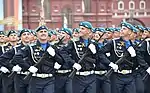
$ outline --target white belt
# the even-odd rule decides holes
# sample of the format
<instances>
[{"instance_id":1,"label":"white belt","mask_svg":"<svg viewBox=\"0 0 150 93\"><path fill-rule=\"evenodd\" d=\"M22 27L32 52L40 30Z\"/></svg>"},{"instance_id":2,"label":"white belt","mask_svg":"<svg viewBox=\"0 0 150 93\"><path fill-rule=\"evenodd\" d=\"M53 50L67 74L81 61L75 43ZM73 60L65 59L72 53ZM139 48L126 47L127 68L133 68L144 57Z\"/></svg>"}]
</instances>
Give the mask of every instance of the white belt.
<instances>
[{"instance_id":1,"label":"white belt","mask_svg":"<svg viewBox=\"0 0 150 93\"><path fill-rule=\"evenodd\" d=\"M43 78L52 77L54 75L50 74L42 74L34 73L36 74L32 74L32 76Z\"/></svg>"},{"instance_id":2,"label":"white belt","mask_svg":"<svg viewBox=\"0 0 150 93\"><path fill-rule=\"evenodd\" d=\"M106 73L108 71L106 70L102 71L94 71L95 74L102 75Z\"/></svg>"},{"instance_id":3,"label":"white belt","mask_svg":"<svg viewBox=\"0 0 150 93\"><path fill-rule=\"evenodd\" d=\"M118 69L117 73L123 74L127 74L132 73L132 70L125 70L119 71Z\"/></svg>"},{"instance_id":4,"label":"white belt","mask_svg":"<svg viewBox=\"0 0 150 93\"><path fill-rule=\"evenodd\" d=\"M60 73L67 73L72 71L70 70L58 70L55 72Z\"/></svg>"},{"instance_id":5,"label":"white belt","mask_svg":"<svg viewBox=\"0 0 150 93\"><path fill-rule=\"evenodd\" d=\"M77 75L81 75L86 76L93 74L94 74L94 71L86 71L82 72L76 72Z\"/></svg>"},{"instance_id":6,"label":"white belt","mask_svg":"<svg viewBox=\"0 0 150 93\"><path fill-rule=\"evenodd\" d=\"M31 72L26 71L24 72L17 72L17 74L27 75Z\"/></svg>"}]
</instances>

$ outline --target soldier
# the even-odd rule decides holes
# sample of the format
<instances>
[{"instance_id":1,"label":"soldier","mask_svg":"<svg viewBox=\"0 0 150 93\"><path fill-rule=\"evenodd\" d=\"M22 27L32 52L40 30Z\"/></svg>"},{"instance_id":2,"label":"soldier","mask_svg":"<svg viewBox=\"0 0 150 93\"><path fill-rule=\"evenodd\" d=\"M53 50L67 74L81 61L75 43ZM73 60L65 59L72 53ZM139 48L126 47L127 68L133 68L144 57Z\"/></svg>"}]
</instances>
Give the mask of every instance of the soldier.
<instances>
[{"instance_id":1,"label":"soldier","mask_svg":"<svg viewBox=\"0 0 150 93\"><path fill-rule=\"evenodd\" d=\"M67 54L66 47L68 43L69 42L70 42L72 36L72 32L71 29L67 28L64 28L60 29L59 33L61 37L59 38L63 38L62 43L58 46L60 51L61 52L59 52L62 57L64 61L64 63L56 72L55 79L56 77L55 89L55 93L73 93L72 88L72 79L69 79L68 76L70 74L73 64L75 64L75 61L70 58L72 57L70 57L68 52Z\"/></svg>"},{"instance_id":2,"label":"soldier","mask_svg":"<svg viewBox=\"0 0 150 93\"><path fill-rule=\"evenodd\" d=\"M141 62L147 62L148 65L150 65L150 61L149 63L150 57L150 51L149 53L150 49L149 47L150 41L149 37L150 39L150 29L146 28L145 28L143 33L143 37L147 37L147 40L146 38L145 43L144 41L140 47L139 52L138 50L139 56L137 57L138 59L137 60ZM150 80L149 75L148 77L144 82L144 86L145 88L144 93L150 93L149 84ZM149 73L150 75L150 69L144 68L142 69L146 70L144 72L143 70L142 75L145 75L145 72L146 71L146 73Z\"/></svg>"},{"instance_id":3,"label":"soldier","mask_svg":"<svg viewBox=\"0 0 150 93\"><path fill-rule=\"evenodd\" d=\"M50 33L51 34L50 39L50 43L53 45L58 42L59 42L59 37L55 31L54 30L50 30L49 34Z\"/></svg>"},{"instance_id":4,"label":"soldier","mask_svg":"<svg viewBox=\"0 0 150 93\"><path fill-rule=\"evenodd\" d=\"M10 72L6 67L2 66L1 69L2 73L3 71L2 81L3 93L10 93L14 92L14 85L13 80L7 77L8 76ZM5 46L2 46L2 53L4 53L8 51L17 45L19 39L17 35L17 32L13 30L10 30L8 34L7 33L7 37L9 41Z\"/></svg>"},{"instance_id":5,"label":"soldier","mask_svg":"<svg viewBox=\"0 0 150 93\"><path fill-rule=\"evenodd\" d=\"M36 44L29 46L26 47L20 50L14 57L14 61L18 61L20 63L18 64L21 68L22 66L22 69L27 70L32 73L32 77L29 83L29 93L54 93L54 85L55 77L54 79L55 68L54 70L55 64L56 62L60 64L61 66L62 62L62 58L58 55L58 53L57 49L53 46L51 46L48 42L48 28L46 26L42 25L43 26L39 26L36 31L38 40L37 40ZM37 64L37 63L39 59L41 59L41 63L36 67L33 65ZM28 60L29 61L25 61L22 59L27 58ZM42 60L41 58L42 56Z\"/></svg>"},{"instance_id":6,"label":"soldier","mask_svg":"<svg viewBox=\"0 0 150 93\"><path fill-rule=\"evenodd\" d=\"M75 41L79 40L79 28L75 28L71 31L74 31L72 33L73 41Z\"/></svg>"},{"instance_id":7,"label":"soldier","mask_svg":"<svg viewBox=\"0 0 150 93\"><path fill-rule=\"evenodd\" d=\"M10 72L11 71L14 71L18 73L19 74L12 79L14 79L14 83L15 93L27 93L27 86L28 86L23 79L24 75L23 74L22 76L23 72L19 72L22 70L20 66L18 65L17 64L18 60L17 62L13 62L13 58L16 53L22 48L26 46L25 45L31 44L30 43L30 38L29 38L31 33L30 32L28 29L23 29L22 31L21 29L20 35L19 35L21 39L21 44L16 46L3 54L0 56L0 64L3 66L8 68ZM10 93L13 91L9 92Z\"/></svg>"},{"instance_id":8,"label":"soldier","mask_svg":"<svg viewBox=\"0 0 150 93\"><path fill-rule=\"evenodd\" d=\"M115 28L114 29L113 39L116 38L120 38L120 29L122 28L117 27Z\"/></svg>"},{"instance_id":9,"label":"soldier","mask_svg":"<svg viewBox=\"0 0 150 93\"><path fill-rule=\"evenodd\" d=\"M96 75L96 93L111 93L111 87L110 80L108 79L104 79L104 76L107 71L109 67L105 65L107 64L103 62L102 59L102 57L105 55L101 55L97 54L96 57L96 64L95 71L94 71ZM97 44L98 42L98 48L97 46L98 49L104 47L104 37L105 29L103 28L95 28L95 31L94 38L96 42Z\"/></svg>"},{"instance_id":10,"label":"soldier","mask_svg":"<svg viewBox=\"0 0 150 93\"><path fill-rule=\"evenodd\" d=\"M4 46L6 44L5 35L3 31L0 31L0 46Z\"/></svg>"},{"instance_id":11,"label":"soldier","mask_svg":"<svg viewBox=\"0 0 150 93\"><path fill-rule=\"evenodd\" d=\"M142 80L142 74L143 70L138 63L137 65L136 63L138 62L135 62L135 68L136 68L134 74L135 72L135 83L136 89L136 93L144 93L144 84ZM138 32L139 34L139 30L137 29L133 29L133 31L130 35L130 39L133 45L133 46L137 46L139 44L140 40L136 39L139 37L136 35L139 35ZM143 29L144 31L144 27L140 28L138 28L142 30ZM138 51L139 46L137 49Z\"/></svg>"},{"instance_id":12,"label":"soldier","mask_svg":"<svg viewBox=\"0 0 150 93\"><path fill-rule=\"evenodd\" d=\"M29 30L31 31L30 40L31 44L35 44L37 40L36 33L34 30Z\"/></svg>"},{"instance_id":13,"label":"soldier","mask_svg":"<svg viewBox=\"0 0 150 93\"><path fill-rule=\"evenodd\" d=\"M96 93L96 77L94 73L96 63L95 59L97 58L95 58L96 52L96 47L91 41L92 36L93 38L92 34L93 36L93 28L91 23L86 21L82 21L84 22L80 22L79 27L79 32L80 30L79 36L80 36L79 40L74 42L70 42L68 45L67 50L71 55L73 59L74 59L76 63L77 62L80 60L81 60L81 62L81 64L80 62L82 68L80 70L79 68L81 67L75 64L72 66L78 70L76 73L75 77L73 79L73 92L76 93ZM83 59L82 61L81 59ZM116 68L116 65L115 66Z\"/></svg>"},{"instance_id":14,"label":"soldier","mask_svg":"<svg viewBox=\"0 0 150 93\"><path fill-rule=\"evenodd\" d=\"M115 86L116 92L113 93L136 93L135 84L134 71L135 69L134 64L136 57L136 53L134 48L132 47L134 47L131 42L130 39L130 35L132 32L134 27L130 24L126 22L122 22L121 25L121 38L117 39L114 39L107 43L104 47L100 49L100 53L103 53L110 52L111 55L110 60L111 62L115 62L124 55L126 55L126 56L123 60L119 65L119 70L115 71L114 76L115 74L114 82L116 83L112 83L113 85L111 86ZM144 67L145 67L148 65L144 62L140 62L137 64L139 64ZM131 63L133 64L130 64Z\"/></svg>"}]
</instances>

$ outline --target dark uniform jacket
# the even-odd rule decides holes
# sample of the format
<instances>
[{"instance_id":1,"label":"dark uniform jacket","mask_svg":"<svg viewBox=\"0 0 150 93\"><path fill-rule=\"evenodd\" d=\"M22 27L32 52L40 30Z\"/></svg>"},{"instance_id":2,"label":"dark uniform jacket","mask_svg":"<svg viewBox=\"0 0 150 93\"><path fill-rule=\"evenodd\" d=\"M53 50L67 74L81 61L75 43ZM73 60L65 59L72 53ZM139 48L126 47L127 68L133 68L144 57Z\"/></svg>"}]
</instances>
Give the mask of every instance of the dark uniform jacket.
<instances>
[{"instance_id":1,"label":"dark uniform jacket","mask_svg":"<svg viewBox=\"0 0 150 93\"><path fill-rule=\"evenodd\" d=\"M58 54L57 48L56 48L52 46L55 50L55 54L56 53L54 57L50 56L47 51L47 49L50 45L51 44L47 43L47 46L45 50L41 47L41 45L39 41L37 41L37 43L35 45L29 46L23 48L19 51L18 52L14 57L14 61L18 62L21 67L23 67L24 70L26 70L31 66L32 66L37 63L40 58L42 57L42 59L40 63L37 68L38 68L38 72L36 73L42 73L47 74L52 73L52 75L55 71L54 67L54 63L57 62L60 64L64 64L63 63L62 59ZM22 59L27 58L28 60L29 61L25 61Z\"/></svg>"}]
</instances>

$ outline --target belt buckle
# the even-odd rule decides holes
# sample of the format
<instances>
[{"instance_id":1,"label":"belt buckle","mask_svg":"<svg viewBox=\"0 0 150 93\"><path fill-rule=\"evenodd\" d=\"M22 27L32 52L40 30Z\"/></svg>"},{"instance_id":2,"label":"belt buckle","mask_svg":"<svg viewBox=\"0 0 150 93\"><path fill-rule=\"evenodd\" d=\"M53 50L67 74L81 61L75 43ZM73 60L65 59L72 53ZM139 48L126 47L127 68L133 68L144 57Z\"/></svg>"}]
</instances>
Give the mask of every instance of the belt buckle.
<instances>
[{"instance_id":1,"label":"belt buckle","mask_svg":"<svg viewBox=\"0 0 150 93\"><path fill-rule=\"evenodd\" d=\"M120 71L123 73L121 74L127 74L129 72L125 70Z\"/></svg>"},{"instance_id":2,"label":"belt buckle","mask_svg":"<svg viewBox=\"0 0 150 93\"><path fill-rule=\"evenodd\" d=\"M41 74L41 78L45 78L46 76L46 74Z\"/></svg>"},{"instance_id":3,"label":"belt buckle","mask_svg":"<svg viewBox=\"0 0 150 93\"><path fill-rule=\"evenodd\" d=\"M83 75L89 75L89 73L90 72L87 71L83 72Z\"/></svg>"}]
</instances>

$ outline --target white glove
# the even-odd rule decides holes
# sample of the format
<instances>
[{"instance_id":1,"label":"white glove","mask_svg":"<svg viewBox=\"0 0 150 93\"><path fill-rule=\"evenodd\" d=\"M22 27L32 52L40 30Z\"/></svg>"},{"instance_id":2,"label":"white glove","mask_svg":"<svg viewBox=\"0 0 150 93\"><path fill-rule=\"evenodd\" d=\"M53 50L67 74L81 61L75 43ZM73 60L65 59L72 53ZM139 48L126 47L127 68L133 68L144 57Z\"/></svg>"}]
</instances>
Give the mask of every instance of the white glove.
<instances>
[{"instance_id":1,"label":"white glove","mask_svg":"<svg viewBox=\"0 0 150 93\"><path fill-rule=\"evenodd\" d=\"M33 66L29 66L31 67L28 69L31 73L36 73L38 70L39 69Z\"/></svg>"},{"instance_id":2,"label":"white glove","mask_svg":"<svg viewBox=\"0 0 150 93\"><path fill-rule=\"evenodd\" d=\"M106 56L109 57L110 57L111 54L110 53L106 53Z\"/></svg>"},{"instance_id":3,"label":"white glove","mask_svg":"<svg viewBox=\"0 0 150 93\"><path fill-rule=\"evenodd\" d=\"M0 71L4 72L2 73L7 73L8 72L9 73L10 72L7 68L2 66L0 69Z\"/></svg>"},{"instance_id":4,"label":"white glove","mask_svg":"<svg viewBox=\"0 0 150 93\"><path fill-rule=\"evenodd\" d=\"M76 70L80 70L82 68L80 64L76 63L75 62L73 66Z\"/></svg>"},{"instance_id":5,"label":"white glove","mask_svg":"<svg viewBox=\"0 0 150 93\"><path fill-rule=\"evenodd\" d=\"M47 50L47 51L51 56L55 56L55 50L50 46Z\"/></svg>"},{"instance_id":6,"label":"white glove","mask_svg":"<svg viewBox=\"0 0 150 93\"><path fill-rule=\"evenodd\" d=\"M150 67L146 70L149 75L150 75Z\"/></svg>"},{"instance_id":7,"label":"white glove","mask_svg":"<svg viewBox=\"0 0 150 93\"><path fill-rule=\"evenodd\" d=\"M87 47L90 49L93 54L97 53L96 52L96 48L94 44L91 44Z\"/></svg>"},{"instance_id":8,"label":"white glove","mask_svg":"<svg viewBox=\"0 0 150 93\"><path fill-rule=\"evenodd\" d=\"M58 70L61 66L61 65L56 62L55 61L54 68Z\"/></svg>"},{"instance_id":9,"label":"white glove","mask_svg":"<svg viewBox=\"0 0 150 93\"><path fill-rule=\"evenodd\" d=\"M131 56L131 57L135 57L136 55L136 53L133 47L131 46L127 49Z\"/></svg>"},{"instance_id":10,"label":"white glove","mask_svg":"<svg viewBox=\"0 0 150 93\"><path fill-rule=\"evenodd\" d=\"M109 64L110 68L111 66L113 70L116 71L118 70L118 65L117 65L112 62Z\"/></svg>"},{"instance_id":11,"label":"white glove","mask_svg":"<svg viewBox=\"0 0 150 93\"><path fill-rule=\"evenodd\" d=\"M12 71L19 72L23 69L18 65L17 65L13 67L12 70Z\"/></svg>"}]
</instances>

